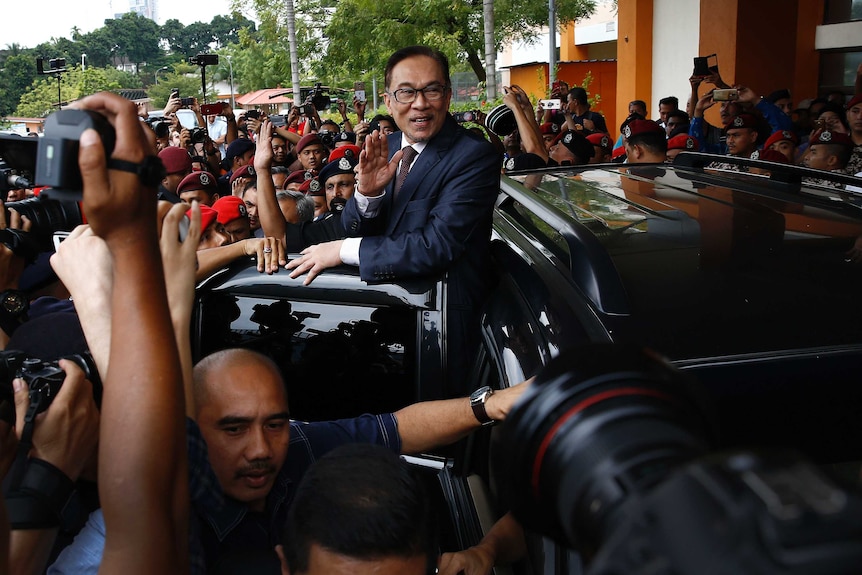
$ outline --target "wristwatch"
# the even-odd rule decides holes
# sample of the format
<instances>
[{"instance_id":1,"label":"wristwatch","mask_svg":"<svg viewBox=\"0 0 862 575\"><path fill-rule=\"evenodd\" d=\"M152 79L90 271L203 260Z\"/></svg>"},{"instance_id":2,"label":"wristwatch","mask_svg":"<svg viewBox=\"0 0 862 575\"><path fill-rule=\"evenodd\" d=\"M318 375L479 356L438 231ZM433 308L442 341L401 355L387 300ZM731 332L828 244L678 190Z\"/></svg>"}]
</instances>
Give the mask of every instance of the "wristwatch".
<instances>
[{"instance_id":1,"label":"wristwatch","mask_svg":"<svg viewBox=\"0 0 862 575\"><path fill-rule=\"evenodd\" d=\"M497 422L488 416L485 405L487 400L495 392L490 386L484 386L474 391L470 396L470 405L475 417L481 424L483 426L493 425Z\"/></svg>"},{"instance_id":2,"label":"wristwatch","mask_svg":"<svg viewBox=\"0 0 862 575\"><path fill-rule=\"evenodd\" d=\"M29 301L25 293L14 289L10 289L0 293L0 326L10 337L16 329L27 320L27 313L29 310Z\"/></svg>"}]
</instances>

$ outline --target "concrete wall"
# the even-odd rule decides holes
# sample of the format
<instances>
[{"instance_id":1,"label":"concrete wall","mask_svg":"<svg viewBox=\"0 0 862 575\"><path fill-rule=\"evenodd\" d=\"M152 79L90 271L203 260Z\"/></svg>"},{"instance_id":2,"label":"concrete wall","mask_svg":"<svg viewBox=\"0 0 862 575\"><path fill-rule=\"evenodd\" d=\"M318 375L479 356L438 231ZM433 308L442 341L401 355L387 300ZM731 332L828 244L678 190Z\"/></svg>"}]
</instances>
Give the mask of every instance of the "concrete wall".
<instances>
[{"instance_id":1,"label":"concrete wall","mask_svg":"<svg viewBox=\"0 0 862 575\"><path fill-rule=\"evenodd\" d=\"M675 96L680 99L680 109L685 109L686 101L690 93L689 77L693 67L693 57L698 56L699 40L700 2L689 0L655 0L653 20L653 67L652 94L637 95L650 104L649 117L658 120L658 101L665 96Z\"/></svg>"}]
</instances>

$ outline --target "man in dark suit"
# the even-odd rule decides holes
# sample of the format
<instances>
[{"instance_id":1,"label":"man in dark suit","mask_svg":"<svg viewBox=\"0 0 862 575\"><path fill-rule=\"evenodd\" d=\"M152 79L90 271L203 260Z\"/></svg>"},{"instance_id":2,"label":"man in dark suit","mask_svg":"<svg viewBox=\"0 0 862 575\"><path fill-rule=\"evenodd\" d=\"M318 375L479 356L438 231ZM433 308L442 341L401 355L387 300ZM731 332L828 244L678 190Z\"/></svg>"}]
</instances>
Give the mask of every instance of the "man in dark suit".
<instances>
[{"instance_id":1,"label":"man in dark suit","mask_svg":"<svg viewBox=\"0 0 862 575\"><path fill-rule=\"evenodd\" d=\"M466 391L467 377L479 339L478 312L489 288L489 243L493 205L499 191L499 167L502 161L489 142L460 127L448 112L451 96L448 61L444 55L428 47L416 46L399 50L391 56L386 66L384 102L401 131L388 136L375 131L367 137L357 170L357 189L343 211L342 219L348 239L311 246L288 265L294 278L308 271L307 284L326 268L342 264L358 265L364 281L393 281L416 276L437 276L448 271L447 336L449 386L446 394Z\"/></svg>"}]
</instances>

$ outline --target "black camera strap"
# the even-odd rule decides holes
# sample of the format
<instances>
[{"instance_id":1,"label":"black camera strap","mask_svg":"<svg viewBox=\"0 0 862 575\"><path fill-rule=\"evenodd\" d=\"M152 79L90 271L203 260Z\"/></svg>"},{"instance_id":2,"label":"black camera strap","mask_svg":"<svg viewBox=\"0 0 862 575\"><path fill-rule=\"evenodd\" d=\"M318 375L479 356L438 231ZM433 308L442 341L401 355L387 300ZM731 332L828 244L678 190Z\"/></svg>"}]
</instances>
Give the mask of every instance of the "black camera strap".
<instances>
[{"instance_id":1,"label":"black camera strap","mask_svg":"<svg viewBox=\"0 0 862 575\"><path fill-rule=\"evenodd\" d=\"M59 527L65 531L74 532L81 528L86 518L86 512L77 494L75 483L59 469L47 462L39 459L31 458L26 463L26 469L19 487L8 494L6 500L9 520L12 529L39 529Z\"/></svg>"},{"instance_id":2,"label":"black camera strap","mask_svg":"<svg viewBox=\"0 0 862 575\"><path fill-rule=\"evenodd\" d=\"M27 469L27 461L31 450L33 446L32 441L35 423L35 418L48 400L41 392L34 397L31 393L30 402L24 420L24 425L18 445L17 452L13 467L14 471L9 483L10 491L18 490L22 482L24 474Z\"/></svg>"}]
</instances>

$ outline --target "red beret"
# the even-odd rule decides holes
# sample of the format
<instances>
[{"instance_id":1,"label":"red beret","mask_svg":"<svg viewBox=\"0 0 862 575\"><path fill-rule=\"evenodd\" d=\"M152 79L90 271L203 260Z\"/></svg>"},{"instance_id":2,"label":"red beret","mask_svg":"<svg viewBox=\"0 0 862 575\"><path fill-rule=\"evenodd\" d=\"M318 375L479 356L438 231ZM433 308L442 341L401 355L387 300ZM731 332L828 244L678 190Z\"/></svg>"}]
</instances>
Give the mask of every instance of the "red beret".
<instances>
[{"instance_id":1,"label":"red beret","mask_svg":"<svg viewBox=\"0 0 862 575\"><path fill-rule=\"evenodd\" d=\"M554 123L550 122L546 122L540 125L541 134L545 135L552 134L556 134L560 132L560 126Z\"/></svg>"},{"instance_id":2,"label":"red beret","mask_svg":"<svg viewBox=\"0 0 862 575\"><path fill-rule=\"evenodd\" d=\"M243 200L235 196L225 196L216 201L212 207L217 213L218 223L225 224L239 218L248 216L247 208Z\"/></svg>"},{"instance_id":3,"label":"red beret","mask_svg":"<svg viewBox=\"0 0 862 575\"><path fill-rule=\"evenodd\" d=\"M682 150L695 151L699 150L699 143L696 139L686 134L679 134L668 140L667 145L668 150L678 149Z\"/></svg>"},{"instance_id":4,"label":"red beret","mask_svg":"<svg viewBox=\"0 0 862 575\"><path fill-rule=\"evenodd\" d=\"M158 155L165 167L166 174L173 174L185 172L190 172L192 168L191 158L185 148L170 146L161 150Z\"/></svg>"},{"instance_id":5,"label":"red beret","mask_svg":"<svg viewBox=\"0 0 862 575\"><path fill-rule=\"evenodd\" d=\"M201 213L201 231L204 231L217 220L217 212L208 206L204 205L198 205ZM192 215L192 210L188 209L185 215L191 219Z\"/></svg>"},{"instance_id":6,"label":"red beret","mask_svg":"<svg viewBox=\"0 0 862 575\"><path fill-rule=\"evenodd\" d=\"M758 119L752 114L744 113L733 117L724 129L725 131L730 129L745 128L757 130L759 125Z\"/></svg>"},{"instance_id":7,"label":"red beret","mask_svg":"<svg viewBox=\"0 0 862 575\"><path fill-rule=\"evenodd\" d=\"M858 94L852 98L848 103L846 106L847 111L848 110L853 107L857 105L862 104L862 94Z\"/></svg>"},{"instance_id":8,"label":"red beret","mask_svg":"<svg viewBox=\"0 0 862 575\"><path fill-rule=\"evenodd\" d=\"M346 157L350 160L354 161L358 161L359 156L361 149L357 146L349 143L348 145L340 146L334 149L330 154L327 161L329 163L336 161L342 157Z\"/></svg>"},{"instance_id":9,"label":"red beret","mask_svg":"<svg viewBox=\"0 0 862 575\"><path fill-rule=\"evenodd\" d=\"M848 134L832 131L824 130L818 135L813 135L809 141L809 145L821 144L840 145L852 147L854 146L854 142Z\"/></svg>"},{"instance_id":10,"label":"red beret","mask_svg":"<svg viewBox=\"0 0 862 575\"><path fill-rule=\"evenodd\" d=\"M301 185L298 191L299 191L307 195L311 195L310 190L311 182L316 181L315 179L310 179L305 181L301 184ZM319 188L319 184L318 182L318 186ZM320 195L322 194L318 194L316 195Z\"/></svg>"},{"instance_id":11,"label":"red beret","mask_svg":"<svg viewBox=\"0 0 862 575\"><path fill-rule=\"evenodd\" d=\"M772 144L783 141L791 141L795 146L799 144L799 137L795 132L787 130L778 130L769 136L763 146L764 149L768 149Z\"/></svg>"},{"instance_id":12,"label":"red beret","mask_svg":"<svg viewBox=\"0 0 862 575\"><path fill-rule=\"evenodd\" d=\"M247 178L256 179L256 173L252 165L245 165L240 168L234 171L231 175L229 179L229 183L232 184L237 179L243 177Z\"/></svg>"},{"instance_id":13,"label":"red beret","mask_svg":"<svg viewBox=\"0 0 862 575\"><path fill-rule=\"evenodd\" d=\"M587 140L592 144L600 147L607 151L611 151L612 147L610 138L606 133L597 132L587 136Z\"/></svg>"},{"instance_id":14,"label":"red beret","mask_svg":"<svg viewBox=\"0 0 862 575\"><path fill-rule=\"evenodd\" d=\"M298 170L289 174L283 185L286 185L292 183L297 183L301 184L313 178L315 176L310 171L302 170Z\"/></svg>"},{"instance_id":15,"label":"red beret","mask_svg":"<svg viewBox=\"0 0 862 575\"><path fill-rule=\"evenodd\" d=\"M186 176L178 185L176 193L179 195L185 191L204 190L211 194L218 193L218 188L216 179L211 173L204 171L194 172Z\"/></svg>"},{"instance_id":16,"label":"red beret","mask_svg":"<svg viewBox=\"0 0 862 575\"><path fill-rule=\"evenodd\" d=\"M316 133L311 133L302 137L296 145L296 153L299 154L303 149L309 145L314 144L324 145Z\"/></svg>"},{"instance_id":17,"label":"red beret","mask_svg":"<svg viewBox=\"0 0 862 575\"><path fill-rule=\"evenodd\" d=\"M636 119L626 125L622 130L623 136L627 139L640 135L651 133L661 134L663 135L667 133L665 131L660 125L654 121L650 120Z\"/></svg>"},{"instance_id":18,"label":"red beret","mask_svg":"<svg viewBox=\"0 0 862 575\"><path fill-rule=\"evenodd\" d=\"M760 150L756 150L751 154L750 158L777 163L789 164L790 162L788 158L782 153L775 150L765 148Z\"/></svg>"}]
</instances>

